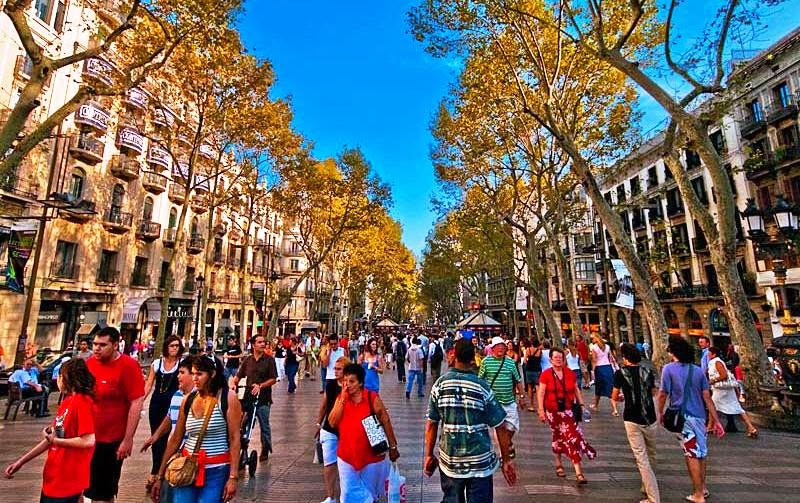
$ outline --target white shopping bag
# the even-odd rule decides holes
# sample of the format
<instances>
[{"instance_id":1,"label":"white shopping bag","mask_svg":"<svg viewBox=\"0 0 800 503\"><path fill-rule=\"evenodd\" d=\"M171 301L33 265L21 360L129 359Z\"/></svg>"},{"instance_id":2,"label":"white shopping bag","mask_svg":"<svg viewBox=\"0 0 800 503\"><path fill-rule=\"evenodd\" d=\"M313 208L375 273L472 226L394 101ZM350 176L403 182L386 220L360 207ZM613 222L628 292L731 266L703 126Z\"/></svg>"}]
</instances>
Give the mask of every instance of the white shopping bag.
<instances>
[{"instance_id":1,"label":"white shopping bag","mask_svg":"<svg viewBox=\"0 0 800 503\"><path fill-rule=\"evenodd\" d=\"M385 482L385 486L387 494L387 499L388 503L407 503L406 486L406 478L400 474L398 467L396 462L393 462L390 469L388 477Z\"/></svg>"}]
</instances>

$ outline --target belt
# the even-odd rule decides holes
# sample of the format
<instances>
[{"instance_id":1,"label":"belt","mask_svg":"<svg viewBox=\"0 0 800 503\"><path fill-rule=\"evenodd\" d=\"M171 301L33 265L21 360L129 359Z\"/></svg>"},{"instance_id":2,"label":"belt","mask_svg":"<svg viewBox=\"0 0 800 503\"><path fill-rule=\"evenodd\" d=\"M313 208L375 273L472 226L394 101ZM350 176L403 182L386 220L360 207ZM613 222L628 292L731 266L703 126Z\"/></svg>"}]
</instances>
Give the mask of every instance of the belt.
<instances>
[{"instance_id":1,"label":"belt","mask_svg":"<svg viewBox=\"0 0 800 503\"><path fill-rule=\"evenodd\" d=\"M222 464L230 462L230 453L226 452L211 456L207 455L206 450L201 450L196 454L196 459L198 467L198 470L194 485L197 487L203 487L205 480L205 467L209 464ZM192 456L192 454L186 449L182 449L182 456Z\"/></svg>"}]
</instances>

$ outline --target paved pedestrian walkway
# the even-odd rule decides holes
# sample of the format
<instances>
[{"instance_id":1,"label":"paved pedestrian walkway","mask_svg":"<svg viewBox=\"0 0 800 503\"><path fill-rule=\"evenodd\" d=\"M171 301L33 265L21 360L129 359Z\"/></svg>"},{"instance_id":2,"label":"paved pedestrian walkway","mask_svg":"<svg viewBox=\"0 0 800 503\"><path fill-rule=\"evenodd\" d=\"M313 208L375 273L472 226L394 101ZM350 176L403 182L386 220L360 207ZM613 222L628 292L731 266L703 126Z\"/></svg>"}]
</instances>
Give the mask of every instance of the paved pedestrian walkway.
<instances>
[{"instance_id":1,"label":"paved pedestrian walkway","mask_svg":"<svg viewBox=\"0 0 800 503\"><path fill-rule=\"evenodd\" d=\"M495 478L495 502L578 502L589 497L592 503L639 501L639 477L626 441L622 420L611 416L608 402L603 400L600 411L585 427L588 440L598 451L598 458L584 463L589 484L578 489L569 465L566 480L555 477L550 449L550 429L538 422L534 413L526 411L522 417L522 431L515 436L519 484L509 488L499 473ZM320 382L304 379L295 395L287 394L285 381L277 384L271 418L275 451L268 464L259 467L255 477L242 479L236 501L320 502L323 498L321 466L312 464L315 425L320 396ZM800 435L763 431L758 440L749 440L741 433L710 440L709 484L713 502L776 502L797 501L797 474L800 470ZM407 400L394 372L386 372L383 378L381 396L387 404L399 439L399 468L407 478L409 503L442 501L438 473L430 479L424 478L421 471L426 401L415 396ZM680 449L671 434L662 429L658 437L659 464L657 470L663 502L678 502L691 490ZM0 464L3 468L39 438L46 421L21 416L16 422L0 421ZM137 453L147 434L146 416L142 419L136 438L136 454L124 464L120 502L148 502L142 485L150 466L150 455ZM13 480L0 479L0 501L38 502L43 457L24 468ZM253 444L258 448L259 440L256 432Z\"/></svg>"}]
</instances>

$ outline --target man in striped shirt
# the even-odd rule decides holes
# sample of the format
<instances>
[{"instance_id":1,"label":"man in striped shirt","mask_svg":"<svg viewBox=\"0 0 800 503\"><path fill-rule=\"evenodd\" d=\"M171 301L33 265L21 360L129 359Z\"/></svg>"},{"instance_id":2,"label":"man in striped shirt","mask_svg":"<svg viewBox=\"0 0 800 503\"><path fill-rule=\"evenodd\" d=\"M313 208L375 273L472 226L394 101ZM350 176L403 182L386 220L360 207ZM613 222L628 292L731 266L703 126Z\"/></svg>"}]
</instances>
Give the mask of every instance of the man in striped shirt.
<instances>
[{"instance_id":1,"label":"man in striped shirt","mask_svg":"<svg viewBox=\"0 0 800 503\"><path fill-rule=\"evenodd\" d=\"M509 454L510 448L509 436L499 434L506 415L488 384L473 373L474 357L474 347L469 340L462 339L456 342L454 366L435 382L431 391L426 424L424 470L427 476L431 476L437 467L441 468L440 479L445 501L491 502L493 498L493 473L497 470L498 462L489 433L489 428L495 428L500 446L502 461L502 472L509 485L516 484L516 471L514 463ZM440 422L442 427L438 460L433 453Z\"/></svg>"},{"instance_id":2,"label":"man in striped shirt","mask_svg":"<svg viewBox=\"0 0 800 503\"><path fill-rule=\"evenodd\" d=\"M506 357L507 347L502 337L497 336L492 339L489 347L492 354L483 359L479 368L478 377L487 380L498 401L506 411L506 418L502 428L498 430L498 435L508 435L509 445L512 445L510 455L513 459L515 455L512 442L513 434L520 429L519 408L524 409L524 392L519 371L514 360ZM515 398L515 392L520 404L518 408Z\"/></svg>"}]
</instances>

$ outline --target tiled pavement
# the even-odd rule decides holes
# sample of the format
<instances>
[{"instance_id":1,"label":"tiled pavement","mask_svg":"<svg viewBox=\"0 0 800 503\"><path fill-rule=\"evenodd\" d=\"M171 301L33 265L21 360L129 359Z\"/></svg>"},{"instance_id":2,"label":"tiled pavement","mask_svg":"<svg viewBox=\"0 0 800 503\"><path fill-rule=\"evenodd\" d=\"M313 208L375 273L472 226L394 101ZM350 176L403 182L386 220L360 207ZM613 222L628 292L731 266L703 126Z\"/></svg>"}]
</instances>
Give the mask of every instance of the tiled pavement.
<instances>
[{"instance_id":1,"label":"tiled pavement","mask_svg":"<svg viewBox=\"0 0 800 503\"><path fill-rule=\"evenodd\" d=\"M522 430L515 438L520 479L517 486L509 488L499 473L495 478L495 500L502 502L576 502L589 498L593 503L639 501L639 477L627 444L621 419L611 417L607 402L603 402L599 413L584 427L589 441L597 450L600 456L584 464L590 484L578 489L570 469L566 480L555 477L549 446L549 429L537 421L533 413L526 412L522 420ZM266 466L259 466L256 477L240 482L238 501L317 502L323 500L321 468L312 464L314 427L319 399L319 381L303 380L297 394L287 395L285 382L277 384L271 420L275 452ZM741 433L710 440L709 485L713 502L776 502L799 501L797 475L800 471L800 435L763 431L759 439L750 441ZM382 397L387 404L399 438L401 471L407 478L409 503L441 501L438 475L424 481L421 471L422 448L426 402L414 396L407 402L394 372L387 372L383 380ZM680 449L669 433L661 429L658 439L659 465L657 471L664 502L681 501L690 488ZM0 465L4 467L35 441L46 422L21 416L16 422L0 421ZM27 465L13 480L0 479L0 502L37 502L43 457ZM143 481L149 467L149 454L137 454L125 462L119 502L137 502L150 501L144 496ZM137 450L146 436L146 421L144 417L136 437ZM258 448L258 433L253 444ZM0 412L6 405L0 401Z\"/></svg>"}]
</instances>

